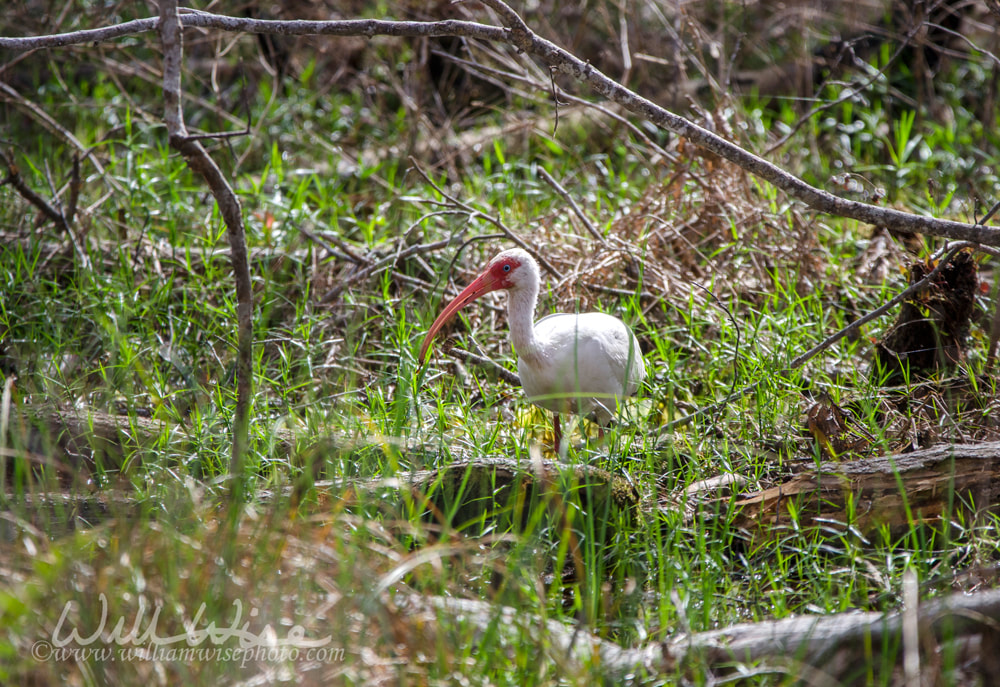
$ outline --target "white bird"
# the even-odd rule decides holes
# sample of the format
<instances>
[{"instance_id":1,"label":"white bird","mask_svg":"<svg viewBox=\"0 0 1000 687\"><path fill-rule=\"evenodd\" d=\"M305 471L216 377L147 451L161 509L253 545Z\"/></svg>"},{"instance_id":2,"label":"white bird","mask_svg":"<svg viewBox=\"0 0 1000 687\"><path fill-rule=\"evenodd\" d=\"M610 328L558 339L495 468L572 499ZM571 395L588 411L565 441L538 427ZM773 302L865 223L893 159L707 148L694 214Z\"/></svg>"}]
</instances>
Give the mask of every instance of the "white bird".
<instances>
[{"instance_id":1,"label":"white bird","mask_svg":"<svg viewBox=\"0 0 1000 687\"><path fill-rule=\"evenodd\" d=\"M555 449L559 451L561 443L560 413L570 412L596 420L603 430L613 417L618 400L635 394L645 377L645 366L637 340L631 329L620 320L604 313L551 314L532 324L539 291L540 275L536 261L523 249L510 249L500 253L491 260L486 270L467 287L443 310L431 326L423 342L419 356L420 365L424 364L430 344L446 321L467 304L489 292L507 289L510 337L518 356L518 372L522 386L529 401L554 413Z\"/></svg>"}]
</instances>

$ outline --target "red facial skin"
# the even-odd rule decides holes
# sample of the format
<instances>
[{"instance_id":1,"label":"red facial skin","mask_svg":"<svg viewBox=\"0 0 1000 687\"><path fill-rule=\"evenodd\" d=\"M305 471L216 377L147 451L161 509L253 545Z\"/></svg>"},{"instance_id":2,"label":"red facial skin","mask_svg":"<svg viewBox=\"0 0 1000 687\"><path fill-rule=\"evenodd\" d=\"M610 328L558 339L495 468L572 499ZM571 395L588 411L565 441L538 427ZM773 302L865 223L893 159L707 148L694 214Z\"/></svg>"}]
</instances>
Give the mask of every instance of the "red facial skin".
<instances>
[{"instance_id":1,"label":"red facial skin","mask_svg":"<svg viewBox=\"0 0 1000 687\"><path fill-rule=\"evenodd\" d=\"M510 257L506 257L493 263L478 277L463 290L440 314L431 326L423 342L418 359L421 366L425 363L430 346L437 333L448 320L463 307L485 294L493 291L512 288L513 284L511 277L521 264L519 260Z\"/></svg>"}]
</instances>

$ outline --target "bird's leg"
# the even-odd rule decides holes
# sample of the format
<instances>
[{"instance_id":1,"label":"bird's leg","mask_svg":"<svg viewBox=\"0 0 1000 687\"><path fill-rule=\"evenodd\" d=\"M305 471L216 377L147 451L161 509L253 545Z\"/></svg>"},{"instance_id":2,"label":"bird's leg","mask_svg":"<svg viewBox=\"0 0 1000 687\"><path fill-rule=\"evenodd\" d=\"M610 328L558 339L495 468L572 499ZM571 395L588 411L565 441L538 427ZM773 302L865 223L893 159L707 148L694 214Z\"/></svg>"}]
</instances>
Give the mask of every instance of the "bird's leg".
<instances>
[{"instance_id":1,"label":"bird's leg","mask_svg":"<svg viewBox=\"0 0 1000 687\"><path fill-rule=\"evenodd\" d=\"M560 417L558 413L553 414L554 449L558 456L561 446L562 434L561 430Z\"/></svg>"}]
</instances>

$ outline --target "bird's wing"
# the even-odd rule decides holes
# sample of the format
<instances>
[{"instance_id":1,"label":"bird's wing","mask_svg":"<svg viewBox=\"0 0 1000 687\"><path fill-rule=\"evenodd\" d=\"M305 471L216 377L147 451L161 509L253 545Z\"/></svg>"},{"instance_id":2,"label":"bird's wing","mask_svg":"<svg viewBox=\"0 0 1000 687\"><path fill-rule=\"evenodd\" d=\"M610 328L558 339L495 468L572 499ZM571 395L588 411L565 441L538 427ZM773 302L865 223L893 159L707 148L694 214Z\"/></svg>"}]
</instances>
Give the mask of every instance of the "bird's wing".
<instances>
[{"instance_id":1,"label":"bird's wing","mask_svg":"<svg viewBox=\"0 0 1000 687\"><path fill-rule=\"evenodd\" d=\"M551 403L535 400L539 405L555 410L560 407L558 396L575 398L570 406L582 413L596 411L599 416L611 416L608 408L614 406L614 399L635 393L646 372L635 337L622 322L610 316L598 313L590 313L582 315L558 314L545 317L535 324L535 333L545 354L533 360L519 359L519 368L526 393L531 397L555 397Z\"/></svg>"}]
</instances>

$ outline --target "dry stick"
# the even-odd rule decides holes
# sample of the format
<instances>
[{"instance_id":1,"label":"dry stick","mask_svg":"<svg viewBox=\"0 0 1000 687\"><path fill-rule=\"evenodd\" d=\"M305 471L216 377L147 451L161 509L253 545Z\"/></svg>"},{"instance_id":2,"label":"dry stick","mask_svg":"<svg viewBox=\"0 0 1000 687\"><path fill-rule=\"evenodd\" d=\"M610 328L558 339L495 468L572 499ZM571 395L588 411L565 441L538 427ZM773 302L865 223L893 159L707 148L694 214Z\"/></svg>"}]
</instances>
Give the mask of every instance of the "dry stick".
<instances>
[{"instance_id":1,"label":"dry stick","mask_svg":"<svg viewBox=\"0 0 1000 687\"><path fill-rule=\"evenodd\" d=\"M353 284L391 265L400 260L417 253L430 252L442 249L451 244L451 237L439 241L427 244L416 244L404 250L398 250L384 258L373 263L349 276L322 296L319 302L323 304L329 303L337 299L343 291Z\"/></svg>"},{"instance_id":2,"label":"dry stick","mask_svg":"<svg viewBox=\"0 0 1000 687\"><path fill-rule=\"evenodd\" d=\"M259 20L193 12L184 15L184 27L217 28L223 30L286 35L393 36L423 37L440 36L460 36L510 44L520 51L536 56L549 67L587 84L597 93L619 104L629 111L737 165L818 211L908 233L918 233L1000 247L1000 231L990 227L917 215L843 198L813 186L762 158L635 93L563 49L533 33L513 10L500 0L480 0L500 14L507 29L467 21L407 22L382 20L310 21ZM0 49L23 50L105 40L155 29L159 21L153 17L104 28L43 37L0 37Z\"/></svg>"},{"instance_id":3,"label":"dry stick","mask_svg":"<svg viewBox=\"0 0 1000 687\"><path fill-rule=\"evenodd\" d=\"M980 47L967 37L958 32L944 26L931 22L924 22L921 27L930 27L948 34L961 40L967 44L973 50L983 54L991 59L995 67L1000 67L1000 57L987 50Z\"/></svg>"},{"instance_id":4,"label":"dry stick","mask_svg":"<svg viewBox=\"0 0 1000 687\"><path fill-rule=\"evenodd\" d=\"M341 249L350 261L358 265L368 265L372 263L370 259L355 252L354 248L340 237L330 232L326 232L323 237L330 241L336 246Z\"/></svg>"},{"instance_id":5,"label":"dry stick","mask_svg":"<svg viewBox=\"0 0 1000 687\"><path fill-rule=\"evenodd\" d=\"M509 370L490 358L477 355L463 349L455 348L447 350L448 354L463 361L472 363L478 366L492 369L496 375L504 381L513 386L518 387L522 385L519 376L515 373Z\"/></svg>"},{"instance_id":6,"label":"dry stick","mask_svg":"<svg viewBox=\"0 0 1000 687\"><path fill-rule=\"evenodd\" d=\"M984 224L990 220L1000 209L1000 200L994 204L986 214L976 223Z\"/></svg>"},{"instance_id":7,"label":"dry stick","mask_svg":"<svg viewBox=\"0 0 1000 687\"><path fill-rule=\"evenodd\" d=\"M543 178L569 205L578 218L582 221L585 226L594 238L604 246L607 247L608 243L596 227L586 215L579 207L571 195L540 165L538 169Z\"/></svg>"},{"instance_id":8,"label":"dry stick","mask_svg":"<svg viewBox=\"0 0 1000 687\"><path fill-rule=\"evenodd\" d=\"M0 150L0 156L7 168L7 176L1 181L0 185L9 184L27 201L38 209L65 232L84 269L91 269L92 263L83 248L64 213L55 207L27 185L12 158Z\"/></svg>"},{"instance_id":9,"label":"dry stick","mask_svg":"<svg viewBox=\"0 0 1000 687\"><path fill-rule=\"evenodd\" d=\"M950 246L947 254L926 276L903 291L883 305L848 325L793 360L784 371L777 374L779 378L796 369L841 339L859 330L862 326L884 314L911 295L926 286L960 250L976 246L969 242L960 242ZM700 409L690 414L677 419L651 432L651 436L658 437L676 428L687 424L705 414L714 413L730 403L739 399L755 391L763 383L759 381L729 395L720 402Z\"/></svg>"},{"instance_id":10,"label":"dry stick","mask_svg":"<svg viewBox=\"0 0 1000 687\"><path fill-rule=\"evenodd\" d=\"M554 118L553 123L552 135L554 138L558 130L559 118L559 109L560 105L566 105L559 98L559 90L555 80L555 71L550 69L549 71L550 85L550 92L553 105Z\"/></svg>"},{"instance_id":11,"label":"dry stick","mask_svg":"<svg viewBox=\"0 0 1000 687\"><path fill-rule=\"evenodd\" d=\"M291 222L291 225L310 240L326 250L328 254L340 260L353 261L351 257L339 251L331 245L324 239L296 222Z\"/></svg>"},{"instance_id":12,"label":"dry stick","mask_svg":"<svg viewBox=\"0 0 1000 687\"><path fill-rule=\"evenodd\" d=\"M164 52L163 69L164 74L163 87L165 106L164 119L168 130L170 145L181 153L190 168L201 175L211 190L227 228L237 299L237 397L233 423L233 442L229 474L233 517L238 516L243 498L244 457L249 443L249 421L252 387L252 294L245 231L239 201L225 177L201 144L188 136L183 119L181 81L181 64L183 48L183 38L176 0L161 0L159 27Z\"/></svg>"},{"instance_id":13,"label":"dry stick","mask_svg":"<svg viewBox=\"0 0 1000 687\"><path fill-rule=\"evenodd\" d=\"M92 263L84 248L84 245L77 236L59 198L59 193L52 178L51 172L47 159L44 162L45 177L48 184L53 202L53 206L60 218L57 223L69 238L71 244L78 255L82 267L86 270L91 270Z\"/></svg>"},{"instance_id":14,"label":"dry stick","mask_svg":"<svg viewBox=\"0 0 1000 687\"><path fill-rule=\"evenodd\" d=\"M448 194L427 175L414 158L410 156L410 160L418 174L443 197L453 205L460 208L469 214L470 219L480 217L501 230L509 239L528 252L541 264L544 269L559 280L563 279L562 274L534 249L512 231L498 218L494 218Z\"/></svg>"},{"instance_id":15,"label":"dry stick","mask_svg":"<svg viewBox=\"0 0 1000 687\"><path fill-rule=\"evenodd\" d=\"M79 195L82 186L82 182L80 176L80 159L78 154L74 154L72 162L71 173L71 178L69 188L69 199L67 208L65 214L67 224L72 225L78 209Z\"/></svg>"}]
</instances>

